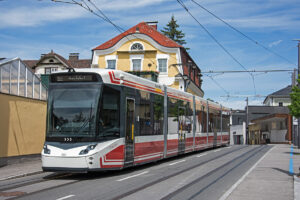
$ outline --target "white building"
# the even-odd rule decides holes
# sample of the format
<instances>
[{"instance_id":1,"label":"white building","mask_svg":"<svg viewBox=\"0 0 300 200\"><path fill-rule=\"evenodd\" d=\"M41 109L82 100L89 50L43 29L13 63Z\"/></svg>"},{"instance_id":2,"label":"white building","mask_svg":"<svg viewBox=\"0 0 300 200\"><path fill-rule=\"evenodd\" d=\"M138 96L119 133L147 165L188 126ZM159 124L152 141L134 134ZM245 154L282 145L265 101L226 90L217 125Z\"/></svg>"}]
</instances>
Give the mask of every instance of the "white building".
<instances>
[{"instance_id":1,"label":"white building","mask_svg":"<svg viewBox=\"0 0 300 200\"><path fill-rule=\"evenodd\" d=\"M264 101L263 104L267 106L287 106L291 104L291 101L290 94L292 91L292 86L290 85L273 93L267 96Z\"/></svg>"}]
</instances>

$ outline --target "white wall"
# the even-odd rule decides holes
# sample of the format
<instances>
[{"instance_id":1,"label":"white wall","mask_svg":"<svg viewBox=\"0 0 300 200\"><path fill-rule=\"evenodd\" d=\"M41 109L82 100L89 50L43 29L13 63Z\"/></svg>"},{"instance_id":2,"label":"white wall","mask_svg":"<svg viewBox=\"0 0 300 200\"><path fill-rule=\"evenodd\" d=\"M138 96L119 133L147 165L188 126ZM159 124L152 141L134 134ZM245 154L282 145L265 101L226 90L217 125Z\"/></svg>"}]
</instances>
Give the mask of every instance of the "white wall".
<instances>
[{"instance_id":1,"label":"white wall","mask_svg":"<svg viewBox=\"0 0 300 200\"><path fill-rule=\"evenodd\" d=\"M287 106L291 104L291 99L289 98L268 98L265 104L265 105L270 106L279 106L279 102L282 102L283 104L283 106Z\"/></svg>"},{"instance_id":2,"label":"white wall","mask_svg":"<svg viewBox=\"0 0 300 200\"><path fill-rule=\"evenodd\" d=\"M287 130L271 130L270 138L270 142L273 143L273 142L276 143L287 142L287 139L286 141L285 137L287 133Z\"/></svg>"},{"instance_id":3,"label":"white wall","mask_svg":"<svg viewBox=\"0 0 300 200\"><path fill-rule=\"evenodd\" d=\"M230 128L230 145L233 145L234 143L234 138L233 140L234 135L242 135L243 137L243 144L245 144L246 140L245 142L246 138L246 124L247 123L243 122L243 125L231 125ZM237 132L234 134L232 133Z\"/></svg>"}]
</instances>

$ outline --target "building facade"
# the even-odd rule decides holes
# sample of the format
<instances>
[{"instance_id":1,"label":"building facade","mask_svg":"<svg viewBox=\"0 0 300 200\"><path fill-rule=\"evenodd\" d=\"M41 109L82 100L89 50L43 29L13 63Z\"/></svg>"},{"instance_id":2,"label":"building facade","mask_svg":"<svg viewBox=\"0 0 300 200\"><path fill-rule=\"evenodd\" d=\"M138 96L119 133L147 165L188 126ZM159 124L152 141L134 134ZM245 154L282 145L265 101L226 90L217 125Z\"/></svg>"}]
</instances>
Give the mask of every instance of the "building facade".
<instances>
[{"instance_id":1,"label":"building facade","mask_svg":"<svg viewBox=\"0 0 300 200\"><path fill-rule=\"evenodd\" d=\"M231 114L230 139L230 144L246 144L246 112L243 110L233 110Z\"/></svg>"},{"instance_id":2,"label":"building facade","mask_svg":"<svg viewBox=\"0 0 300 200\"><path fill-rule=\"evenodd\" d=\"M93 49L92 62L92 67L96 68L121 70L156 81L167 86L175 88L180 90L189 92L195 95L203 97L204 94L201 88L202 82L201 76L201 71L187 52L185 48L175 42L164 35L157 31L157 22L152 23L142 22Z\"/></svg>"},{"instance_id":3,"label":"building facade","mask_svg":"<svg viewBox=\"0 0 300 200\"><path fill-rule=\"evenodd\" d=\"M67 59L51 50L52 51L47 54L41 54L41 55L40 59L36 60L24 60L23 62L29 67L34 70L35 74L40 75L51 74L52 72L69 69L70 68L90 68L91 66L91 60L89 59L79 59L79 53L70 53L69 55L69 59Z\"/></svg>"},{"instance_id":4,"label":"building facade","mask_svg":"<svg viewBox=\"0 0 300 200\"><path fill-rule=\"evenodd\" d=\"M292 91L292 86L290 85L273 93L267 96L264 101L263 104L267 106L287 106L291 104L291 101L290 94Z\"/></svg>"},{"instance_id":5,"label":"building facade","mask_svg":"<svg viewBox=\"0 0 300 200\"><path fill-rule=\"evenodd\" d=\"M249 114L248 112L249 120L249 133L248 138L249 144L254 144L275 143L290 143L292 139L292 117L289 113L288 107L284 106L249 106L248 108Z\"/></svg>"}]
</instances>

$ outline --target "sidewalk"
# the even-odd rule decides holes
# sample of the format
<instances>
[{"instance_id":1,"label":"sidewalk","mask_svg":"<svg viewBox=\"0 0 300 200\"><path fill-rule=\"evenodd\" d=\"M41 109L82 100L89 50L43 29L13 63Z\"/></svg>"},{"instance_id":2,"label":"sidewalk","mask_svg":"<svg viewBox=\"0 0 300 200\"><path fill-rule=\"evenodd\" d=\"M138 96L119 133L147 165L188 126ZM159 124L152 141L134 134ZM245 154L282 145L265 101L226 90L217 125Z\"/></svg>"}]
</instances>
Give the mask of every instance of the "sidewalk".
<instances>
[{"instance_id":1,"label":"sidewalk","mask_svg":"<svg viewBox=\"0 0 300 200\"><path fill-rule=\"evenodd\" d=\"M18 177L24 176L32 174L40 173L42 172L41 163L41 158L37 156L36 157L24 158L16 158L10 161L8 161L8 165L4 166L5 167L0 167L0 181Z\"/></svg>"},{"instance_id":2,"label":"sidewalk","mask_svg":"<svg viewBox=\"0 0 300 200\"><path fill-rule=\"evenodd\" d=\"M250 172L232 191L226 199L229 200L241 200L239 199L248 200L258 199L269 200L300 200L300 183L299 178L290 173L298 174L300 165L300 153L299 149L291 148L292 145L276 144L256 166ZM294 152L291 154L292 150Z\"/></svg>"}]
</instances>

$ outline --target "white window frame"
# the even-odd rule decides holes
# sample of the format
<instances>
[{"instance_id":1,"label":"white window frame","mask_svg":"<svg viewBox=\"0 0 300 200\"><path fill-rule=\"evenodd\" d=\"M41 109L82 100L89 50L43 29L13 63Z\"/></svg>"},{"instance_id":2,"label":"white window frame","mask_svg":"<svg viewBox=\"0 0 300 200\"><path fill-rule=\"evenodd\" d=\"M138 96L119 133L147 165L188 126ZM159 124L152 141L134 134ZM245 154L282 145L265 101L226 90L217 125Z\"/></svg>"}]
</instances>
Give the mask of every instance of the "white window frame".
<instances>
[{"instance_id":1,"label":"white window frame","mask_svg":"<svg viewBox=\"0 0 300 200\"><path fill-rule=\"evenodd\" d=\"M114 59L109 59L107 60L106 61L106 68L109 69L116 69L116 60ZM114 68L109 68L109 61L115 61L115 65Z\"/></svg>"},{"instance_id":2,"label":"white window frame","mask_svg":"<svg viewBox=\"0 0 300 200\"><path fill-rule=\"evenodd\" d=\"M132 60L135 59L141 59L141 70L139 71L143 71L144 56L145 55L139 54L141 55L130 55L130 71L133 71L133 64Z\"/></svg>"},{"instance_id":3,"label":"white window frame","mask_svg":"<svg viewBox=\"0 0 300 200\"><path fill-rule=\"evenodd\" d=\"M170 56L167 54L157 54L156 57L157 64L157 68L156 70L161 73L159 74L161 75L166 75L168 74L169 58ZM166 72L161 72L159 70L159 64L158 59L167 59L166 68Z\"/></svg>"},{"instance_id":4,"label":"white window frame","mask_svg":"<svg viewBox=\"0 0 300 200\"><path fill-rule=\"evenodd\" d=\"M58 68L56 67L51 67L51 73L58 71Z\"/></svg>"},{"instance_id":5,"label":"white window frame","mask_svg":"<svg viewBox=\"0 0 300 200\"><path fill-rule=\"evenodd\" d=\"M129 50L130 52L134 52L137 51L137 52L141 51L145 51L145 45L144 47L143 43L139 42L134 42L130 45ZM131 49L134 44L140 44L143 48L143 50L131 50Z\"/></svg>"},{"instance_id":6,"label":"white window frame","mask_svg":"<svg viewBox=\"0 0 300 200\"><path fill-rule=\"evenodd\" d=\"M118 57L117 55L107 55L109 56L105 56L105 59L106 67L104 68L108 69L108 60L115 60L116 61L115 68L116 69L117 69Z\"/></svg>"}]
</instances>

